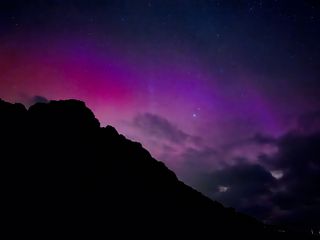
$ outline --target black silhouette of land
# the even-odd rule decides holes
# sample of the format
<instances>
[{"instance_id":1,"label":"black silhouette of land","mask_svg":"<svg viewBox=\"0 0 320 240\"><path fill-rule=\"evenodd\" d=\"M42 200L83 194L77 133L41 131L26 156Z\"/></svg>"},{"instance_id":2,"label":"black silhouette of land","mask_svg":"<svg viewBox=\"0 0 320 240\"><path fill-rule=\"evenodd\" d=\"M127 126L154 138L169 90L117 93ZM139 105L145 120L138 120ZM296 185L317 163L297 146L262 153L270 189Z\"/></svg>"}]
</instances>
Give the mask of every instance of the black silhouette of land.
<instances>
[{"instance_id":1,"label":"black silhouette of land","mask_svg":"<svg viewBox=\"0 0 320 240\"><path fill-rule=\"evenodd\" d=\"M111 126L101 127L94 115L81 101L73 100L38 103L27 109L21 104L12 104L0 100L1 164L2 193L1 214L3 221L2 227L10 236L37 237L45 239L49 237L69 238L85 237L90 239L98 237L114 239L242 239L311 239L311 236L304 236L281 231L276 227L267 226L255 219L225 207L219 203L211 200L177 179L176 175L161 162L154 159L139 143L128 140Z\"/></svg>"}]
</instances>

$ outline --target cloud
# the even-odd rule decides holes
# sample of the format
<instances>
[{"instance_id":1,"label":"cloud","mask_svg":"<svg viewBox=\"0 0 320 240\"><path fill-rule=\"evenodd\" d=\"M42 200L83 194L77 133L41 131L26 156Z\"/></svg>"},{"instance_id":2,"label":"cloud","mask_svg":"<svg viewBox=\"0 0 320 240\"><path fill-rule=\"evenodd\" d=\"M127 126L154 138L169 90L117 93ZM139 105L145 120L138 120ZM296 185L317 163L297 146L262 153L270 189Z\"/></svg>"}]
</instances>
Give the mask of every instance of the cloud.
<instances>
[{"instance_id":1,"label":"cloud","mask_svg":"<svg viewBox=\"0 0 320 240\"><path fill-rule=\"evenodd\" d=\"M293 222L292 216L298 216L307 209L314 209L315 211L319 211L320 201L320 193L319 189L320 181L320 133L315 133L307 135L295 132L292 132L285 135L279 139L278 144L279 151L275 156L267 157L264 160L269 167L275 169L283 170L283 177L278 180L278 191L276 191L273 197L274 204L275 204L280 208L289 211L288 217L287 221ZM312 222L312 218L305 214L304 218L310 222ZM295 219L299 222L298 218Z\"/></svg>"},{"instance_id":2,"label":"cloud","mask_svg":"<svg viewBox=\"0 0 320 240\"><path fill-rule=\"evenodd\" d=\"M244 171L244 168L252 168L252 166L259 166L259 160L261 156L272 154L277 151L277 139L270 136L266 136L262 134L255 134L255 135L223 145L217 146L207 146L203 144L195 147L186 147L183 152L179 155L180 169L175 169L180 177L186 182L196 188L201 187L201 188L205 194L212 196L212 186L204 189L202 188L205 181L210 185L213 182L207 177L209 173L215 175L220 171L234 171L235 173L239 173L239 171ZM280 171L271 171L262 165L259 167L273 180L279 177ZM219 189L215 185L214 190ZM246 184L243 182L239 182L239 184ZM224 187L223 183L219 184Z\"/></svg>"},{"instance_id":3,"label":"cloud","mask_svg":"<svg viewBox=\"0 0 320 240\"><path fill-rule=\"evenodd\" d=\"M180 178L187 183L194 186L198 184L198 180L202 178L204 174L206 174L210 172L221 164L221 161L218 161L219 159L217 151L215 149L208 147L195 148L191 147L186 147L183 151L177 158L179 162L179 166L175 169Z\"/></svg>"},{"instance_id":4,"label":"cloud","mask_svg":"<svg viewBox=\"0 0 320 240\"><path fill-rule=\"evenodd\" d=\"M269 201L269 197L272 193L271 190L276 180L263 166L256 164L250 164L244 162L233 166L229 166L219 170L214 171L209 174L203 175L201 181L198 182L198 188L203 192L204 192L212 198L221 202L238 210L247 212L261 219L267 217L272 208Z\"/></svg>"},{"instance_id":5,"label":"cloud","mask_svg":"<svg viewBox=\"0 0 320 240\"><path fill-rule=\"evenodd\" d=\"M217 154L217 152L215 149L207 147L203 147L205 148L198 149L192 148L188 148L181 154L181 158L183 159L186 164L191 165L192 168L199 166L201 164L212 162Z\"/></svg>"},{"instance_id":6,"label":"cloud","mask_svg":"<svg viewBox=\"0 0 320 240\"><path fill-rule=\"evenodd\" d=\"M306 135L295 132L290 132L278 139L277 143L278 149L278 153L267 160L269 165L276 168L283 168L287 169L296 173L300 172L300 174L304 170L313 169L319 167L320 163L320 133L315 133Z\"/></svg>"},{"instance_id":7,"label":"cloud","mask_svg":"<svg viewBox=\"0 0 320 240\"><path fill-rule=\"evenodd\" d=\"M49 101L46 97L39 95L30 95L26 93L22 92L20 94L20 98L23 103L24 103L27 108L37 103L48 103Z\"/></svg>"},{"instance_id":8,"label":"cloud","mask_svg":"<svg viewBox=\"0 0 320 240\"><path fill-rule=\"evenodd\" d=\"M259 134L255 134L251 139L250 137L249 141L259 144L272 144L276 143L276 139L273 137L261 134L257 133Z\"/></svg>"},{"instance_id":9,"label":"cloud","mask_svg":"<svg viewBox=\"0 0 320 240\"><path fill-rule=\"evenodd\" d=\"M187 149L182 156L185 160L185 166L196 170L197 174L189 183L194 187L213 199L263 220L272 223L283 223L292 226L300 226L304 222L311 226L315 226L319 227L318 219L320 208L320 193L319 189L320 181L320 132L309 134L303 133L299 131L293 131L277 138L267 137L263 135L257 135L247 141L240 143L240 147L249 144L262 145L260 146L270 145L274 146L277 150L264 154L254 162L244 156L235 159L227 152L237 148L236 144L230 148L224 148L225 152L218 151L211 149ZM215 161L225 163L216 165L216 168L208 168L210 161Z\"/></svg>"},{"instance_id":10,"label":"cloud","mask_svg":"<svg viewBox=\"0 0 320 240\"><path fill-rule=\"evenodd\" d=\"M317 111L308 112L303 114L298 117L297 121L298 129L299 129L304 132L311 133L320 130L320 110L315 110Z\"/></svg>"},{"instance_id":11,"label":"cloud","mask_svg":"<svg viewBox=\"0 0 320 240\"><path fill-rule=\"evenodd\" d=\"M319 116L317 112L300 117L299 128L278 137L267 136L263 134L257 134L229 144L218 146L208 146L204 144L192 145L187 144L193 137L178 128L166 119L160 116L148 113L138 115L134 120L134 126L155 139L159 139L160 144L167 143L168 151L174 149L174 158L169 158L168 162L173 162L174 169L181 179L213 199L270 223L284 223L293 226L299 226L304 222L312 226L317 226L320 206L320 194L318 190L320 183L320 132L315 132ZM174 148L175 144L179 144L179 151ZM308 131L300 131L309 127Z\"/></svg>"},{"instance_id":12,"label":"cloud","mask_svg":"<svg viewBox=\"0 0 320 240\"><path fill-rule=\"evenodd\" d=\"M153 114L149 113L143 113L145 114L140 114L136 116L133 120L133 125L144 133L152 137L158 138L162 139L167 140L173 143L182 143L184 142L192 136L189 136L189 135L178 128L176 126L166 119L158 115Z\"/></svg>"},{"instance_id":13,"label":"cloud","mask_svg":"<svg viewBox=\"0 0 320 240\"><path fill-rule=\"evenodd\" d=\"M33 97L32 97L31 101L33 104L36 103L48 103L49 101L48 99L42 96L37 95Z\"/></svg>"}]
</instances>

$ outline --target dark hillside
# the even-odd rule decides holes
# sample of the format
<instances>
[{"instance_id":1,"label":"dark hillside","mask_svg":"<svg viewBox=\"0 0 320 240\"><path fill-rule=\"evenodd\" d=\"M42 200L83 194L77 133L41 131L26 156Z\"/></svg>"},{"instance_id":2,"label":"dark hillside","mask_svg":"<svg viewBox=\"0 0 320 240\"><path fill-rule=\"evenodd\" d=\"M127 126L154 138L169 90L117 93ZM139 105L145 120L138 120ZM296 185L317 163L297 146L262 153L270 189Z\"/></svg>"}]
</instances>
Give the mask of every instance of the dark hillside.
<instances>
[{"instance_id":1,"label":"dark hillside","mask_svg":"<svg viewBox=\"0 0 320 240\"><path fill-rule=\"evenodd\" d=\"M128 140L111 126L101 127L98 121L84 103L76 100L69 100L35 104L27 110L22 104L12 104L0 101L0 137L2 194L1 213L5 228L11 236L38 237L44 238L53 237L87 237L93 238L98 235L107 238L159 239L184 238L203 239L251 238L258 239L293 238L289 234L271 230L255 219L226 208L179 181L174 173L167 168L163 163L156 160L138 143Z\"/></svg>"}]
</instances>

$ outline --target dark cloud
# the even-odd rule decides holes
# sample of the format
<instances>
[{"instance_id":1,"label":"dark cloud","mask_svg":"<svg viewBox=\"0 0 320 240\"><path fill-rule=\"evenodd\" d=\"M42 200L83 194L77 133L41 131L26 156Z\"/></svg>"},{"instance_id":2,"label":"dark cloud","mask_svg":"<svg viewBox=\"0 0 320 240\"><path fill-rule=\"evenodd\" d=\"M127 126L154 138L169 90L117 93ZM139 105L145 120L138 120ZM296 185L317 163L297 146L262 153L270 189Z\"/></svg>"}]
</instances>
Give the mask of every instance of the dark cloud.
<instances>
[{"instance_id":1,"label":"dark cloud","mask_svg":"<svg viewBox=\"0 0 320 240\"><path fill-rule=\"evenodd\" d=\"M23 92L20 93L20 98L23 103L28 107L29 107L37 103L48 103L49 101L46 97L39 95L30 95Z\"/></svg>"},{"instance_id":2,"label":"dark cloud","mask_svg":"<svg viewBox=\"0 0 320 240\"><path fill-rule=\"evenodd\" d=\"M250 141L260 144L272 144L276 143L276 139L273 137L261 134L255 134L250 140Z\"/></svg>"},{"instance_id":3,"label":"dark cloud","mask_svg":"<svg viewBox=\"0 0 320 240\"><path fill-rule=\"evenodd\" d=\"M316 110L318 111L314 111L306 113L303 114L298 117L297 122L298 128L304 132L309 132L309 133L320 130L320 110Z\"/></svg>"},{"instance_id":4,"label":"dark cloud","mask_svg":"<svg viewBox=\"0 0 320 240\"><path fill-rule=\"evenodd\" d=\"M307 135L295 132L291 132L279 139L278 144L279 152L274 156L264 159L268 166L275 169L280 169L284 172L284 176L278 181L278 190L273 197L274 204L275 204L282 209L289 211L287 222L288 220L291 224L293 221L292 216L296 215L297 216L306 211L306 209L314 209L315 211L319 211L320 201L320 193L319 189L320 181L320 133L315 133ZM304 216L304 220L316 224L316 222L312 222L312 216L306 215ZM298 222L298 217L295 218Z\"/></svg>"},{"instance_id":5,"label":"dark cloud","mask_svg":"<svg viewBox=\"0 0 320 240\"><path fill-rule=\"evenodd\" d=\"M47 103L50 101L48 99L42 96L37 95L35 96L31 99L32 104L33 103Z\"/></svg>"},{"instance_id":6,"label":"dark cloud","mask_svg":"<svg viewBox=\"0 0 320 240\"><path fill-rule=\"evenodd\" d=\"M178 156L179 160L182 164L176 170L176 171L182 180L191 185L197 185L198 179L202 178L204 174L209 173L212 169L216 167L221 163L218 159L217 152L215 149L209 147L195 148L188 147Z\"/></svg>"},{"instance_id":7,"label":"dark cloud","mask_svg":"<svg viewBox=\"0 0 320 240\"><path fill-rule=\"evenodd\" d=\"M204 162L209 161L217 155L217 151L215 149L207 147L205 147L201 149L189 148L188 148L182 153L181 157L184 161L187 164L192 166L193 167L199 166L201 160L201 164L206 163Z\"/></svg>"},{"instance_id":8,"label":"dark cloud","mask_svg":"<svg viewBox=\"0 0 320 240\"><path fill-rule=\"evenodd\" d=\"M258 133L257 133L242 139L232 141L228 143L221 146L220 145L219 151L223 153L221 154L227 155L227 153L237 152L242 154L240 154L236 156L229 156L229 162L231 159L234 163L235 157L244 160L244 162L247 162L248 158L254 159L258 159L262 155L266 154L270 154L271 152L276 151L277 139L271 136L266 135Z\"/></svg>"},{"instance_id":9,"label":"dark cloud","mask_svg":"<svg viewBox=\"0 0 320 240\"><path fill-rule=\"evenodd\" d=\"M260 144L272 144L277 148L277 152L269 155L261 156L256 164L250 163L248 159L244 158L228 162L234 162L234 164L226 165L220 165L220 169L209 172L202 169L194 179L198 180L191 183L193 186L212 198L236 209L247 213L267 222L286 224L290 226L309 226L319 227L320 195L319 187L320 183L320 133L307 134L300 131L290 132L276 139L271 137L266 137L262 135L256 135L250 141ZM190 149L183 155L187 162L191 168L201 169L196 163L204 159L212 159L212 155L219 158L220 155L213 151L199 151Z\"/></svg>"},{"instance_id":10,"label":"dark cloud","mask_svg":"<svg viewBox=\"0 0 320 240\"><path fill-rule=\"evenodd\" d=\"M143 113L145 114L140 114L135 117L133 121L133 125L149 136L168 140L174 143L182 143L192 136L190 136L178 128L166 119L158 115L153 114L149 113Z\"/></svg>"},{"instance_id":11,"label":"dark cloud","mask_svg":"<svg viewBox=\"0 0 320 240\"><path fill-rule=\"evenodd\" d=\"M212 198L222 202L227 205L235 208L238 210L244 211L260 218L266 218L272 207L269 202L268 198L271 194L271 189L276 180L272 176L266 169L261 166L256 164L241 163L237 165L226 167L220 170L214 171L211 173L203 176L197 187L207 194Z\"/></svg>"},{"instance_id":12,"label":"dark cloud","mask_svg":"<svg viewBox=\"0 0 320 240\"><path fill-rule=\"evenodd\" d=\"M279 168L288 168L292 173L292 171L296 173L296 171L300 172L307 169L313 169L319 167L320 163L320 133L315 133L306 135L295 132L291 132L278 139L277 145L279 149L278 153L276 155L269 159L269 163L274 167Z\"/></svg>"}]
</instances>

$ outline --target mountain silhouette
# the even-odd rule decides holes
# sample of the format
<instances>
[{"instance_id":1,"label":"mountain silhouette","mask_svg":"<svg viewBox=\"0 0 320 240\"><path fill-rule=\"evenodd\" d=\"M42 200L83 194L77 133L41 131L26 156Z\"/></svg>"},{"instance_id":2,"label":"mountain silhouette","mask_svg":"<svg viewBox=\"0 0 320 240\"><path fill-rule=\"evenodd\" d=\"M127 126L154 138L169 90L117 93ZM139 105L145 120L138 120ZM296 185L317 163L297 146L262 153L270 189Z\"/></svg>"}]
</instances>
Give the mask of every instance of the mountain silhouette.
<instances>
[{"instance_id":1,"label":"mountain silhouette","mask_svg":"<svg viewBox=\"0 0 320 240\"><path fill-rule=\"evenodd\" d=\"M10 236L46 238L51 237L77 237L123 239L169 239L173 238L184 239L225 239L232 238L263 239L293 239L293 234L280 232L248 216L215 202L178 180L175 174L161 162L156 160L139 143L128 140L111 126L101 127L91 110L87 108L83 102L77 100L53 101L46 103L36 103L27 110L22 104L13 104L0 100L0 139L2 192L1 215L4 223L3 228Z\"/></svg>"}]
</instances>

